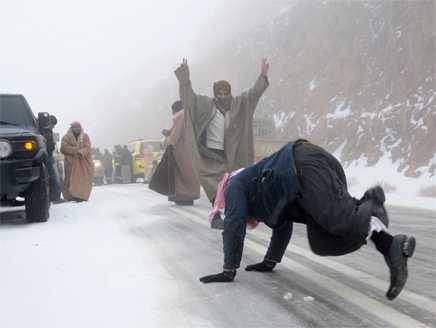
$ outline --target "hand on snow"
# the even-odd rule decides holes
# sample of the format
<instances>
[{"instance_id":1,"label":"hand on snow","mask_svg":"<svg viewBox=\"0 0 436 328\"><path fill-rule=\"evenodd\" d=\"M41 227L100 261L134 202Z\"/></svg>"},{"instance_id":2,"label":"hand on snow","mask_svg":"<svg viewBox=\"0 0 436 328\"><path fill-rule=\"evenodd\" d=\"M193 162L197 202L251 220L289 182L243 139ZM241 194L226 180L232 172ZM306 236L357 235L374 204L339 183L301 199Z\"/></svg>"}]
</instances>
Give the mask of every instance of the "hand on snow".
<instances>
[{"instance_id":1,"label":"hand on snow","mask_svg":"<svg viewBox=\"0 0 436 328\"><path fill-rule=\"evenodd\" d=\"M249 265L244 269L247 271L256 271L263 272L272 271L276 264L276 263L267 260L263 260L265 261L256 264L250 265Z\"/></svg>"},{"instance_id":2,"label":"hand on snow","mask_svg":"<svg viewBox=\"0 0 436 328\"><path fill-rule=\"evenodd\" d=\"M236 275L236 270L232 271L224 271L221 273L216 274L207 276L200 278L200 281L204 283L219 282L229 282L233 281L233 280Z\"/></svg>"}]
</instances>

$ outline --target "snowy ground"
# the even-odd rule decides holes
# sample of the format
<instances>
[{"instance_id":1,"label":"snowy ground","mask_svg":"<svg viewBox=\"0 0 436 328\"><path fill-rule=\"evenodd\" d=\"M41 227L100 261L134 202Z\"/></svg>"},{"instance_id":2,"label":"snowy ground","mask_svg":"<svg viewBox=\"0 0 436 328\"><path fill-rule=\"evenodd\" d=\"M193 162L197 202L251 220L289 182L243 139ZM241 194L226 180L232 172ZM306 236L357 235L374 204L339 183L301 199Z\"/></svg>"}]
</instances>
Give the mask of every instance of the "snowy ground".
<instances>
[{"instance_id":1,"label":"snowy ground","mask_svg":"<svg viewBox=\"0 0 436 328\"><path fill-rule=\"evenodd\" d=\"M393 168L388 159L382 158L376 166L372 167L365 167L354 165L354 164L345 169L345 172L350 186L349 189L350 194L356 197L362 196L366 189L378 183L386 183L397 190L393 192L386 192L386 202L389 204L418 207L436 210L436 198L426 197L417 197L418 193L422 187L431 185L436 186L436 176L431 176L427 173L423 174L418 178L409 178L398 172Z\"/></svg>"},{"instance_id":2,"label":"snowy ground","mask_svg":"<svg viewBox=\"0 0 436 328\"><path fill-rule=\"evenodd\" d=\"M197 281L200 276L219 272L222 261L222 248L220 232L207 228L204 219L211 206L204 197L191 207L177 207L141 184L95 187L88 203L68 203L51 206L51 219L46 223L30 224L25 222L23 208L1 208L0 245L0 328L71 327L199 327L338 326L436 326L435 299L435 198L416 198L416 191L431 180L405 178L398 174L393 177L386 171L367 168L347 169L348 177L360 177L360 181L350 188L351 194L358 196L377 181L388 181L397 187L397 193L387 193L387 203L407 206L404 211L396 209L392 212L393 228L405 232L412 231L419 236L418 255L410 261L411 273L407 288L398 300L389 303L384 297L387 281L386 266L381 258L373 265L374 251L368 247L345 257L324 259L313 255L307 247L307 240L304 228L296 227L285 260L271 275L248 273L240 269L235 283L203 285ZM270 230L260 227L247 236L242 266L260 261L268 243ZM420 215L416 207L432 210Z\"/></svg>"}]
</instances>

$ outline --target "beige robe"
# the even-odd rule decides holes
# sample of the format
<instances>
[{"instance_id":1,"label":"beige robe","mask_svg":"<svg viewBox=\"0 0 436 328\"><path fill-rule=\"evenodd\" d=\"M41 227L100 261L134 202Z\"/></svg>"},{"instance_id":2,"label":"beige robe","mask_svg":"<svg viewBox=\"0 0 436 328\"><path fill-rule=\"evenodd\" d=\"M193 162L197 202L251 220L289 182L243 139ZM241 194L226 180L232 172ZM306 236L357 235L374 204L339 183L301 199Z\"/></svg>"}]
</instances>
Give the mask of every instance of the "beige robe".
<instances>
[{"instance_id":1,"label":"beige robe","mask_svg":"<svg viewBox=\"0 0 436 328\"><path fill-rule=\"evenodd\" d=\"M200 183L195 173L190 156L188 142L184 125L184 114L180 114L175 119L170 133L168 146L156 170L150 183L149 188L161 194L168 196L168 200L176 202L188 201L192 201L200 198Z\"/></svg>"},{"instance_id":2,"label":"beige robe","mask_svg":"<svg viewBox=\"0 0 436 328\"><path fill-rule=\"evenodd\" d=\"M94 166L91 153L91 144L89 136L85 133L83 135L83 142L80 141L80 137L76 140L72 132L68 132L62 138L60 151L65 155L64 162L65 177L63 182L62 189L63 197L66 199L80 198L87 201L91 193L94 175Z\"/></svg>"},{"instance_id":3,"label":"beige robe","mask_svg":"<svg viewBox=\"0 0 436 328\"><path fill-rule=\"evenodd\" d=\"M194 93L189 76L189 67L180 67L174 72L179 81L179 90L185 113L185 124L191 157L195 171L210 202L215 197L219 183L226 172L231 172L243 167L251 166L254 162L253 117L255 109L260 98L269 85L268 80L260 75L251 89L238 96L232 97L232 107L225 115L225 149L226 159L215 154L202 144L202 134L217 111L212 98Z\"/></svg>"},{"instance_id":4,"label":"beige robe","mask_svg":"<svg viewBox=\"0 0 436 328\"><path fill-rule=\"evenodd\" d=\"M149 183L152 178L153 172L153 166L152 168L153 159L154 147L150 145L149 145L147 149L144 147L143 153L144 155L144 179L145 183Z\"/></svg>"}]
</instances>

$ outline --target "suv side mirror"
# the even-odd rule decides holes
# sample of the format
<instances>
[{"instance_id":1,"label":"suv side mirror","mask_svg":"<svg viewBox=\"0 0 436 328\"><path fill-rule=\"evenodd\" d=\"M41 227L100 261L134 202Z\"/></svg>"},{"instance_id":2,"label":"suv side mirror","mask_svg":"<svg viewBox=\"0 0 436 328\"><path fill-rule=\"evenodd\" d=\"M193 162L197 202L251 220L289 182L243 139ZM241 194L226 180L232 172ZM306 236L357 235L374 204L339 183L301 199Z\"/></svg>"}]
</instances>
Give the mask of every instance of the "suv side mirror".
<instances>
[{"instance_id":1,"label":"suv side mirror","mask_svg":"<svg viewBox=\"0 0 436 328\"><path fill-rule=\"evenodd\" d=\"M46 112L41 112L39 113L38 114L38 124L39 128L43 128L45 129L50 127L51 123L51 121L50 114Z\"/></svg>"}]
</instances>

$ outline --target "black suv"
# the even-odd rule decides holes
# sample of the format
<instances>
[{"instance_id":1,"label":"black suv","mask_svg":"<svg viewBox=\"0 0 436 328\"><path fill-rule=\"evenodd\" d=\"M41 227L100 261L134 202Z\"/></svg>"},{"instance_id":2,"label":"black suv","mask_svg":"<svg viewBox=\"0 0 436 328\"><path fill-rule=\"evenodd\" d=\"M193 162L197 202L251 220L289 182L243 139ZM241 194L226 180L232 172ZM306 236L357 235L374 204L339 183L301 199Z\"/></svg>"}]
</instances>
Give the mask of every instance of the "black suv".
<instances>
[{"instance_id":1,"label":"black suv","mask_svg":"<svg viewBox=\"0 0 436 328\"><path fill-rule=\"evenodd\" d=\"M46 140L40 131L50 126L50 115L46 113L38 113L38 121L35 117L24 96L17 94L0 94L0 184L1 202L6 203L14 199L18 196L25 198L26 218L28 222L44 222L48 220L50 204L49 181L47 162Z\"/></svg>"}]
</instances>

